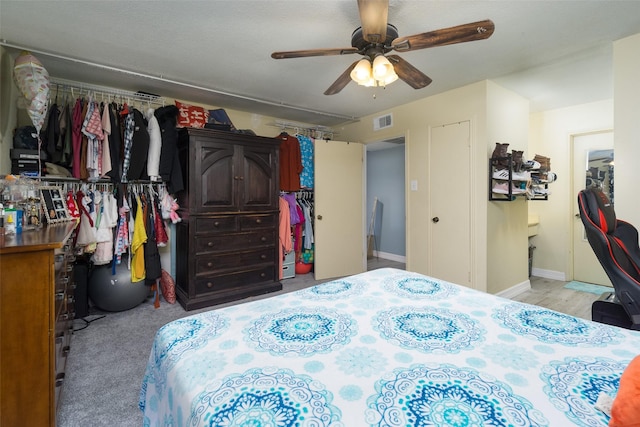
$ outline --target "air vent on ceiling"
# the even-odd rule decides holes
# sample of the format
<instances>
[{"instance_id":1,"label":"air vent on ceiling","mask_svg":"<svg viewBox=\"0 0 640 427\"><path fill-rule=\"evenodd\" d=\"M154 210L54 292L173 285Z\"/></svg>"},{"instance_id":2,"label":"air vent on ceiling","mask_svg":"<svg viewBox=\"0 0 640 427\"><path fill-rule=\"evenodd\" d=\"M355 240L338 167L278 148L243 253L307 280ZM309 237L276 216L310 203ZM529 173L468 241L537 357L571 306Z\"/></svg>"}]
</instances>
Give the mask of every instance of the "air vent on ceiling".
<instances>
[{"instance_id":1,"label":"air vent on ceiling","mask_svg":"<svg viewBox=\"0 0 640 427\"><path fill-rule=\"evenodd\" d=\"M391 127L393 126L393 122L392 115L391 113L385 115L374 118L373 123L374 131L377 131L382 129Z\"/></svg>"}]
</instances>

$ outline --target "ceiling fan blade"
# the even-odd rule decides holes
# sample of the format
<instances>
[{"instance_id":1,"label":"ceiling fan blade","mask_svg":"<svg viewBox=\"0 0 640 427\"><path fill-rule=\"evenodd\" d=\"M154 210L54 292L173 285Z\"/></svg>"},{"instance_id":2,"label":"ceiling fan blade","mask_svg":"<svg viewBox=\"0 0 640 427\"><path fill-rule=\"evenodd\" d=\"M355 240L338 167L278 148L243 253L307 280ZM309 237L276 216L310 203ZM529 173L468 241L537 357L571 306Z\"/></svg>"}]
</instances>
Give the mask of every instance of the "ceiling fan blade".
<instances>
[{"instance_id":1,"label":"ceiling fan blade","mask_svg":"<svg viewBox=\"0 0 640 427\"><path fill-rule=\"evenodd\" d=\"M351 47L347 48L321 49L299 50L293 51L289 51L273 52L270 56L274 59L299 58L300 57L328 56L335 55L341 55L357 53L360 51L356 48Z\"/></svg>"},{"instance_id":2,"label":"ceiling fan blade","mask_svg":"<svg viewBox=\"0 0 640 427\"><path fill-rule=\"evenodd\" d=\"M490 19L461 25L423 33L405 37L400 37L392 41L392 48L400 52L453 44L471 41L486 39L493 34L495 27L494 23Z\"/></svg>"},{"instance_id":3,"label":"ceiling fan blade","mask_svg":"<svg viewBox=\"0 0 640 427\"><path fill-rule=\"evenodd\" d=\"M397 55L390 55L386 57L393 65L395 71L399 78L415 89L420 89L425 87L431 83L432 79L427 76L399 56Z\"/></svg>"},{"instance_id":4,"label":"ceiling fan blade","mask_svg":"<svg viewBox=\"0 0 640 427\"><path fill-rule=\"evenodd\" d=\"M349 66L338 78L324 93L326 95L331 95L336 94L342 90L351 80L350 74L357 64L358 64L359 60Z\"/></svg>"},{"instance_id":5,"label":"ceiling fan blade","mask_svg":"<svg viewBox=\"0 0 640 427\"><path fill-rule=\"evenodd\" d=\"M358 0L358 5L363 37L367 41L371 43L384 43L386 39L389 0Z\"/></svg>"}]
</instances>

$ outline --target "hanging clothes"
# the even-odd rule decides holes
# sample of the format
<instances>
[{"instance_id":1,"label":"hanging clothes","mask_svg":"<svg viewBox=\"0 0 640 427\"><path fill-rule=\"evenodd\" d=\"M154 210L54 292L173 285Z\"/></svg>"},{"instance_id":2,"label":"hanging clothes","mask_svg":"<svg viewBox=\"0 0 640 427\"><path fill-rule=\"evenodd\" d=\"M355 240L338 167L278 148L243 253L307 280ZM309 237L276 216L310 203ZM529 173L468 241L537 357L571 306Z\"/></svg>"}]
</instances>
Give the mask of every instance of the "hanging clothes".
<instances>
[{"instance_id":1,"label":"hanging clothes","mask_svg":"<svg viewBox=\"0 0 640 427\"><path fill-rule=\"evenodd\" d=\"M108 105L104 105L102 112L101 124L104 137L102 141L102 158L100 176L106 176L111 170L111 154L110 145L111 127L110 110Z\"/></svg>"},{"instance_id":2,"label":"hanging clothes","mask_svg":"<svg viewBox=\"0 0 640 427\"><path fill-rule=\"evenodd\" d=\"M132 262L131 263L131 280L133 283L141 281L145 279L144 244L147 240L147 237L145 225L145 218L140 199L136 194L136 201L137 207L134 221L133 234L131 241Z\"/></svg>"},{"instance_id":3,"label":"hanging clothes","mask_svg":"<svg viewBox=\"0 0 640 427\"><path fill-rule=\"evenodd\" d=\"M83 120L82 112L84 108L82 100L78 98L75 103L72 116L72 174L74 178L79 179L81 178L81 163L82 141L82 133L81 131Z\"/></svg>"},{"instance_id":4,"label":"hanging clothes","mask_svg":"<svg viewBox=\"0 0 640 427\"><path fill-rule=\"evenodd\" d=\"M292 251L292 246L291 229L289 204L282 196L279 199L279 273L279 279L283 280L283 261L286 254Z\"/></svg>"},{"instance_id":5,"label":"hanging clothes","mask_svg":"<svg viewBox=\"0 0 640 427\"><path fill-rule=\"evenodd\" d=\"M132 115L133 124L129 149L129 158L126 177L126 181L144 180L148 179L146 172L146 168L150 141L149 134L147 130L147 124L142 113L138 109L133 109Z\"/></svg>"},{"instance_id":6,"label":"hanging clothes","mask_svg":"<svg viewBox=\"0 0 640 427\"><path fill-rule=\"evenodd\" d=\"M144 254L145 262L145 278L147 285L153 285L161 276L161 264L156 237L154 212L152 199L150 203L150 201L145 197L143 201L144 207L143 211L145 215L145 224L147 236L147 240L144 244L145 250Z\"/></svg>"},{"instance_id":7,"label":"hanging clothes","mask_svg":"<svg viewBox=\"0 0 640 427\"><path fill-rule=\"evenodd\" d=\"M118 224L118 213L117 202L111 192L106 191L102 193L101 213L98 217L97 222L97 229L96 238L97 242L96 249L91 259L95 265L102 265L110 263L113 258L113 230Z\"/></svg>"},{"instance_id":8,"label":"hanging clothes","mask_svg":"<svg viewBox=\"0 0 640 427\"><path fill-rule=\"evenodd\" d=\"M156 109L154 115L158 121L161 133L161 150L159 168L159 173L162 179L167 185L168 192L174 194L184 189L184 185L177 147L178 141L177 120L179 112L178 108L174 104Z\"/></svg>"},{"instance_id":9,"label":"hanging clothes","mask_svg":"<svg viewBox=\"0 0 640 427\"><path fill-rule=\"evenodd\" d=\"M159 173L162 141L162 137L160 127L156 117L154 115L154 109L150 108L145 112L145 118L147 121L147 129L149 136L149 143L147 163L147 175L152 181L156 181L160 179L160 171Z\"/></svg>"},{"instance_id":10,"label":"hanging clothes","mask_svg":"<svg viewBox=\"0 0 640 427\"><path fill-rule=\"evenodd\" d=\"M277 137L281 142L280 147L280 191L296 191L300 189L300 174L303 170L300 150L300 145L298 139L284 132Z\"/></svg>"},{"instance_id":11,"label":"hanging clothes","mask_svg":"<svg viewBox=\"0 0 640 427\"><path fill-rule=\"evenodd\" d=\"M118 111L118 107L116 103L110 103L108 106L111 132L109 138L109 150L111 161L111 171L106 172L106 175L114 182L120 182L121 178L121 155L123 138L122 137L122 130L119 112Z\"/></svg>"},{"instance_id":12,"label":"hanging clothes","mask_svg":"<svg viewBox=\"0 0 640 427\"><path fill-rule=\"evenodd\" d=\"M312 138L304 135L296 135L299 142L301 155L302 171L300 174L300 186L303 188L307 188L312 189L314 186L314 142Z\"/></svg>"}]
</instances>

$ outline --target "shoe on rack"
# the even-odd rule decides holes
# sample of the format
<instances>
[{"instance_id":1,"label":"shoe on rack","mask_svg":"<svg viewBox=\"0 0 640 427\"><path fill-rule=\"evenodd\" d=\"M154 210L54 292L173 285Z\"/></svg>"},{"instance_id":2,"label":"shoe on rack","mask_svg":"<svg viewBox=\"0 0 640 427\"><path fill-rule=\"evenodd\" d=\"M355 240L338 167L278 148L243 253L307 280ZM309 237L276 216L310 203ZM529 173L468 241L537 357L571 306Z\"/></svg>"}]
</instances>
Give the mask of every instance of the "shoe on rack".
<instances>
[{"instance_id":1,"label":"shoe on rack","mask_svg":"<svg viewBox=\"0 0 640 427\"><path fill-rule=\"evenodd\" d=\"M509 187L507 182L503 182L505 183L495 183L492 189L493 194L494 193L501 194L509 194ZM514 187L512 185L511 192L512 195L522 194L527 190L516 187Z\"/></svg>"},{"instance_id":2,"label":"shoe on rack","mask_svg":"<svg viewBox=\"0 0 640 427\"><path fill-rule=\"evenodd\" d=\"M512 172L511 179L515 181L528 181L532 178L530 172L526 171L520 172ZM505 180L509 180L509 170L497 170L492 174L493 179Z\"/></svg>"},{"instance_id":3,"label":"shoe on rack","mask_svg":"<svg viewBox=\"0 0 640 427\"><path fill-rule=\"evenodd\" d=\"M538 161L532 160L528 160L523 163L523 167L524 169L533 170L539 170L541 166L541 165Z\"/></svg>"},{"instance_id":4,"label":"shoe on rack","mask_svg":"<svg viewBox=\"0 0 640 427\"><path fill-rule=\"evenodd\" d=\"M536 195L548 195L552 193L547 189L541 186L534 185L533 187L532 185L533 193Z\"/></svg>"}]
</instances>

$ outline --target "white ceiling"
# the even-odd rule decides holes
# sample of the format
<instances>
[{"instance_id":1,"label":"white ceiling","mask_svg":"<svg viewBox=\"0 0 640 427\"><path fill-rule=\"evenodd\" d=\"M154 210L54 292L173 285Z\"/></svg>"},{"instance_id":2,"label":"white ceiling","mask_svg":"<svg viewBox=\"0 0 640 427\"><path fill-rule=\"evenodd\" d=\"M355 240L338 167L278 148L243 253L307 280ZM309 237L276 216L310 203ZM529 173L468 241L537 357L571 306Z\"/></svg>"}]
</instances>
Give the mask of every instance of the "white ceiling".
<instances>
[{"instance_id":1,"label":"white ceiling","mask_svg":"<svg viewBox=\"0 0 640 427\"><path fill-rule=\"evenodd\" d=\"M352 31L360 25L356 0L217 1L112 1L102 0L66 1L0 1L0 42L17 54L19 48L30 48L53 77L134 91L139 90L216 106L268 115L284 120L331 126L344 122L346 117L354 119L488 78L531 99L532 112L612 97L612 41L640 32L640 1L548 1L544 0L478 1L390 1L389 18L401 37L485 19L494 20L495 34L485 40L402 53L402 57L434 80L431 85L416 91L400 80L384 89L364 88L350 82L339 94L328 96L322 94L359 55L331 56L275 60L269 56L274 51L350 47Z\"/></svg>"}]
</instances>

